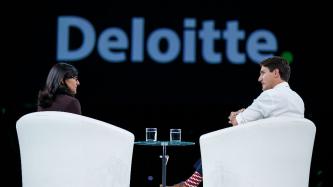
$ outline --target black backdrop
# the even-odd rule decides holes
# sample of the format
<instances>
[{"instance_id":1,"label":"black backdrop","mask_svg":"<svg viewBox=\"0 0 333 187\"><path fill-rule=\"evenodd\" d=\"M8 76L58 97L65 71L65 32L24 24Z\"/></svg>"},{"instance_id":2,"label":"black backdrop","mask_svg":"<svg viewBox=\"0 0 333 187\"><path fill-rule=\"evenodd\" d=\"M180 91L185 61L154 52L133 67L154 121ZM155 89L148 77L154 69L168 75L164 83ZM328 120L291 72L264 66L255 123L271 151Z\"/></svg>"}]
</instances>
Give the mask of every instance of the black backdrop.
<instances>
[{"instance_id":1,"label":"black backdrop","mask_svg":"<svg viewBox=\"0 0 333 187\"><path fill-rule=\"evenodd\" d=\"M28 3L15 5L12 13L3 16L8 22L8 52L10 60L2 64L3 85L1 101L1 125L4 129L6 142L5 151L6 174L11 186L21 186L19 151L15 128L15 121L25 114L36 110L36 98L38 91L43 85L50 67L56 62L56 42L57 18L62 15L71 15L83 17L93 24L97 34L109 27L119 27L129 33L131 18L136 17L144 17L146 24L146 34L157 28L165 27L173 29L181 36L184 18L196 18L198 31L203 20L214 20L216 29L224 30L226 21L237 20L241 29L246 31L246 36L256 29L266 29L272 31L278 40L278 49L275 55L280 55L286 50L293 54L290 86L303 97L306 109L305 116L316 124L317 132L310 176L310 186L328 186L326 180L329 164L329 140L328 136L329 120L328 100L330 95L326 87L329 77L328 69L330 61L326 52L329 36L327 30L329 25L327 12L324 5L275 1L178 1L148 1L57 1L40 4ZM214 65L205 63L201 56L201 47L197 45L197 61L193 64L183 64L181 56L167 64L160 64L149 58L145 50L145 61L135 64L128 60L122 63L110 63L102 59L95 49L87 58L71 63L79 69L80 85L77 96L81 103L84 115L108 122L133 132L137 140L144 140L144 127L158 127L158 140L168 139L169 128L183 128L183 140L196 142L196 146L179 149L173 148L168 149L169 159L167 181L171 184L185 179L193 172L192 165L200 155L198 138L204 133L227 127L227 117L229 112L249 105L262 90L257 80L260 68L249 59L242 65L234 65L224 58L222 63ZM131 186L157 186L161 180L161 165L159 157L161 150L134 146L134 150L131 179ZM215 49L225 55L225 44L219 41ZM241 42L239 51L245 51L244 43ZM127 59L131 59L127 50ZM152 180L147 180L150 175Z\"/></svg>"}]
</instances>

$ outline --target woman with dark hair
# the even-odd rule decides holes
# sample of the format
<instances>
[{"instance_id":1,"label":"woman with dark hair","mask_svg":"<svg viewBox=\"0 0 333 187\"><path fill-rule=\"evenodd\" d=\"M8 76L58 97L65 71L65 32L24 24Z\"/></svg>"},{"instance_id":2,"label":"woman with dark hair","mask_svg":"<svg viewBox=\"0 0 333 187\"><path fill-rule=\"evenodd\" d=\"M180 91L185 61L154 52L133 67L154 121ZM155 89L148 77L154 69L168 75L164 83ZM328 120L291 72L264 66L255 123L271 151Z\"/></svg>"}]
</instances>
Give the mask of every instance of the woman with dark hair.
<instances>
[{"instance_id":1,"label":"woman with dark hair","mask_svg":"<svg viewBox=\"0 0 333 187\"><path fill-rule=\"evenodd\" d=\"M78 70L73 66L69 64L65 63L56 63L51 69L48 75L44 89L40 90L38 96L38 111L60 111L73 113L77 114L81 114L81 106L79 100L74 97L77 92L77 86L80 85L78 78Z\"/></svg>"}]
</instances>

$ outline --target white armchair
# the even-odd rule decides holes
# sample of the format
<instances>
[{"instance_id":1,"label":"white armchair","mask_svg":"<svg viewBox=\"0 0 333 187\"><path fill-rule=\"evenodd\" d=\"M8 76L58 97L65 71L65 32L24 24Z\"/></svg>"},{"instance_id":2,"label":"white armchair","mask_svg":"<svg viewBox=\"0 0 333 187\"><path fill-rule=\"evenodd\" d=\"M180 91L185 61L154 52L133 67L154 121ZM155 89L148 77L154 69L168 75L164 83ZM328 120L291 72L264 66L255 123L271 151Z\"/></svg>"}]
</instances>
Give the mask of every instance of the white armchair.
<instances>
[{"instance_id":1,"label":"white armchair","mask_svg":"<svg viewBox=\"0 0 333 187\"><path fill-rule=\"evenodd\" d=\"M110 124L80 115L64 112L48 111L46 112L36 112L28 114L20 118L16 123L21 157L22 179L23 187L130 187L130 180L131 166L134 142L134 135L125 130Z\"/></svg>"},{"instance_id":2,"label":"white armchair","mask_svg":"<svg viewBox=\"0 0 333 187\"><path fill-rule=\"evenodd\" d=\"M220 130L205 134L200 137L200 147L202 160L203 174L203 186L206 187L307 187L309 182L309 175L316 128L310 120L298 118L288 118L276 117L256 121L241 125Z\"/></svg>"}]
</instances>

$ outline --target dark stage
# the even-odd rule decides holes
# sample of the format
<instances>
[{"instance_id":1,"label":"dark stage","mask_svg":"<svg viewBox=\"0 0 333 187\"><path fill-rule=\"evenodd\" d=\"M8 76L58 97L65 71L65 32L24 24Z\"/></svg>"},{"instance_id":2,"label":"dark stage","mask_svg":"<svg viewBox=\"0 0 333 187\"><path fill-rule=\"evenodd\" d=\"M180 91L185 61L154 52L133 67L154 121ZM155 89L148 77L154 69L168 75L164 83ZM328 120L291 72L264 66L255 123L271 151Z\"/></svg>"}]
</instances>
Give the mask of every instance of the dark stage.
<instances>
[{"instance_id":1,"label":"dark stage","mask_svg":"<svg viewBox=\"0 0 333 187\"><path fill-rule=\"evenodd\" d=\"M2 62L1 117L2 133L6 143L3 153L5 166L2 173L8 181L7 186L21 186L20 156L15 126L16 121L25 114L36 111L37 91L43 87L48 72L53 64L64 61L73 64L79 71L80 84L77 96L81 103L83 115L113 124L132 132L135 136L135 140L144 140L146 127L158 127L158 140L169 139L169 128L181 128L183 141L194 141L197 145L180 148L168 148L169 155L167 184L174 184L192 175L194 162L200 157L199 138L202 134L231 126L227 123L229 113L249 105L261 93L261 86L258 80L260 67L257 62L267 55L283 56L290 61L291 73L290 86L303 98L305 105L305 117L313 121L317 129L310 174L310 187L328 187L329 162L332 157L329 133L331 118L329 86L331 61L327 48L328 40L332 33L328 33L329 22L327 9L324 5L314 2L306 4L278 1L180 1L54 1L41 4L26 2L19 5L12 4L13 13L2 17L6 20L8 35L3 36L10 42L6 60ZM151 148L134 146L131 179L131 187L158 186L161 182L161 148ZM74 19L72 24L70 18Z\"/></svg>"}]
</instances>

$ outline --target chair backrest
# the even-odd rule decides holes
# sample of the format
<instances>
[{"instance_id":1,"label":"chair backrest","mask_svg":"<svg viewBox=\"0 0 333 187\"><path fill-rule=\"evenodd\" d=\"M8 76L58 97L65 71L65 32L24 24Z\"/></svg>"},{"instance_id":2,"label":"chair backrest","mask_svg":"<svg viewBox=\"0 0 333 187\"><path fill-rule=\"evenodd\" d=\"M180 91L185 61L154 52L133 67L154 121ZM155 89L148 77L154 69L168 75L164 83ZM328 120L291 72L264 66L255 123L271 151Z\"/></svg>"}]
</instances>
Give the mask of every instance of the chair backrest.
<instances>
[{"instance_id":1,"label":"chair backrest","mask_svg":"<svg viewBox=\"0 0 333 187\"><path fill-rule=\"evenodd\" d=\"M131 164L132 160L134 141L134 135L128 131L104 122L80 115L65 112L47 111L45 112L36 112L25 115L18 120L16 125L18 136L21 157L22 179L23 187L130 187L130 182Z\"/></svg>"},{"instance_id":2,"label":"chair backrest","mask_svg":"<svg viewBox=\"0 0 333 187\"><path fill-rule=\"evenodd\" d=\"M289 118L275 117L260 120L237 126L223 129L202 135L200 138L200 147L202 160L203 176L203 187L213 187L217 186L226 187L306 187L308 186L311 161L316 129L315 125L309 120L302 118Z\"/></svg>"}]
</instances>

